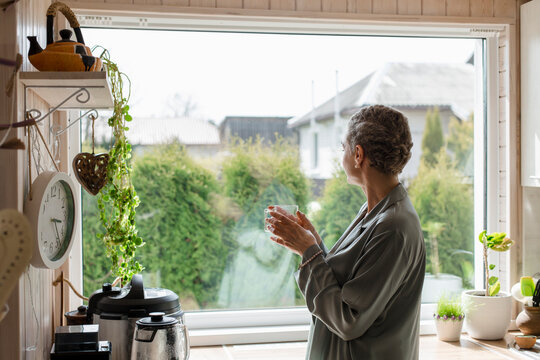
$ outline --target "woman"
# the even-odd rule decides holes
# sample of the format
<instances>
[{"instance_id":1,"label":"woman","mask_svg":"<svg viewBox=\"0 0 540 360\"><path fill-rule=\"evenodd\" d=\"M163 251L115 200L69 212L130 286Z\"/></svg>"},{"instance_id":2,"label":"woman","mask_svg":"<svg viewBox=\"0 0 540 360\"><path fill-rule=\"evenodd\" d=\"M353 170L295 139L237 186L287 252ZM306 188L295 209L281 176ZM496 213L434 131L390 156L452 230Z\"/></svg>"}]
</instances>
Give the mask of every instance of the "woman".
<instances>
[{"instance_id":1,"label":"woman","mask_svg":"<svg viewBox=\"0 0 540 360\"><path fill-rule=\"evenodd\" d=\"M398 176L411 156L412 140L407 120L403 114L389 107L376 105L363 108L351 117L343 146L344 150L342 163L349 183L361 187L367 198L357 216L329 252L310 222L301 211L295 217L286 213L282 209L269 207L271 218L267 220L273 241L287 248L302 257L301 265L295 275L299 287L304 295L308 309L313 314L306 359L342 360L351 359L418 359L418 343L421 294L425 269L425 250L422 232L418 217Z\"/></svg>"}]
</instances>

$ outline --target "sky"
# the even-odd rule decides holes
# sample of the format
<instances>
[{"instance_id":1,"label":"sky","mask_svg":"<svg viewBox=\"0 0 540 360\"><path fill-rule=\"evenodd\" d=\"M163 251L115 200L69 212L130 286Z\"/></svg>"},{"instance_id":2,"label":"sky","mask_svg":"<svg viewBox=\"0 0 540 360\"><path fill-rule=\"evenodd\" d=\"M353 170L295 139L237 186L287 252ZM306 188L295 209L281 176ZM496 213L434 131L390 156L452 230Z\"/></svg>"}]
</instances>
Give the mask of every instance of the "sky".
<instances>
[{"instance_id":1,"label":"sky","mask_svg":"<svg viewBox=\"0 0 540 360\"><path fill-rule=\"evenodd\" d=\"M254 34L172 31L99 29L84 28L85 43L90 46L99 45L109 50L112 61L117 63L121 71L128 75L132 83L131 114L136 117L173 116L174 112L172 105L180 103L173 98L189 99L195 106L191 115L219 123L226 116L300 116L310 111L313 103L317 106L335 95L337 88L342 91L388 62L466 62L473 53L476 39L397 38L361 36Z\"/></svg>"}]
</instances>

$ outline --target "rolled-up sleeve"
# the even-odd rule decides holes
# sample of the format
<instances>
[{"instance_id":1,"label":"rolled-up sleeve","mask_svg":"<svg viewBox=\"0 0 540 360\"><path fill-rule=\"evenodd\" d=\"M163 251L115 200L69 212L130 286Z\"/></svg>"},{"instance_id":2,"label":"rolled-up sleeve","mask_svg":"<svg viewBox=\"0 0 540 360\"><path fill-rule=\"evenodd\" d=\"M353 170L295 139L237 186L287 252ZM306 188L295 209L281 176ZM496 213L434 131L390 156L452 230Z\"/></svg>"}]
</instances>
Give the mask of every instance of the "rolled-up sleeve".
<instances>
[{"instance_id":1,"label":"rolled-up sleeve","mask_svg":"<svg viewBox=\"0 0 540 360\"><path fill-rule=\"evenodd\" d=\"M343 284L339 284L330 266L322 255L315 258L294 274L299 287L305 297L307 306L311 313L318 318L334 333L346 341L361 337L382 313L403 282L409 262L409 255L403 251L403 235L393 230L376 233L365 245L355 263L350 264L352 277ZM319 250L319 246L313 245L303 255L303 261L307 260Z\"/></svg>"}]
</instances>

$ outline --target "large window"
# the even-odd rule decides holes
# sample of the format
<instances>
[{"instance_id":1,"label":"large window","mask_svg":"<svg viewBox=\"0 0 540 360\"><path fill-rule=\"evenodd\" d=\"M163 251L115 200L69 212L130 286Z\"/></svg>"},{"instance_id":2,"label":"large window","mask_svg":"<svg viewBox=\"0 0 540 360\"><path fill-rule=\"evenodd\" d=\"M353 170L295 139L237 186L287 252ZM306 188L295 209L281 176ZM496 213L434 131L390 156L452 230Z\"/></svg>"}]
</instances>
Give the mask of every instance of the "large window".
<instances>
[{"instance_id":1,"label":"large window","mask_svg":"<svg viewBox=\"0 0 540 360\"><path fill-rule=\"evenodd\" d=\"M84 29L87 44L104 46L132 82L131 121L128 136L134 148L133 182L142 203L137 210L137 225L146 245L138 250L146 286L165 287L178 293L184 310L286 308L305 304L292 278L299 259L270 241L263 229L263 209L269 204L296 204L311 218L328 246L333 246L366 199L360 188L348 185L340 164L340 144L349 117L362 106L379 103L395 107L408 117L414 141L413 157L399 178L407 188L422 223L428 258L422 303L434 303L443 291L456 293L474 286L474 204L485 195L474 191L475 173L474 141L485 135L474 126L476 104L481 103L484 92L478 74L480 39L314 35L102 29ZM83 192L83 233L84 291L87 295L112 279L104 249L96 234L101 232L95 199ZM105 121L96 122L95 139L103 150L110 146L110 134ZM90 127L82 127L84 148L89 146Z\"/></svg>"}]
</instances>

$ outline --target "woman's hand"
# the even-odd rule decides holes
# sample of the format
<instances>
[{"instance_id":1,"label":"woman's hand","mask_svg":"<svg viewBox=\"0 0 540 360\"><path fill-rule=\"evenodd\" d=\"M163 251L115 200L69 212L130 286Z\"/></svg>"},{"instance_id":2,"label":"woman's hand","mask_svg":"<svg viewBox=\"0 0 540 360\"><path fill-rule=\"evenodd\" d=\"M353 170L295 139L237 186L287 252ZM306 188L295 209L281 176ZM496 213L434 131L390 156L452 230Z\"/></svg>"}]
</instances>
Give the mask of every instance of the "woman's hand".
<instances>
[{"instance_id":1,"label":"woman's hand","mask_svg":"<svg viewBox=\"0 0 540 360\"><path fill-rule=\"evenodd\" d=\"M318 241L311 231L304 228L300 223L301 220L299 216L298 220L278 207L270 208L269 214L273 217L265 220L269 224L268 229L275 236L271 236L271 240L287 248L293 252L301 256L311 246L318 243L316 242ZM308 219L303 216L306 221ZM300 212L297 212L297 217ZM313 227L308 221L309 224Z\"/></svg>"},{"instance_id":2,"label":"woman's hand","mask_svg":"<svg viewBox=\"0 0 540 360\"><path fill-rule=\"evenodd\" d=\"M321 244L322 240L320 236L317 232L314 227L310 221L305 215L305 214L299 211L297 213L298 223L305 229L311 232L319 245Z\"/></svg>"}]
</instances>

